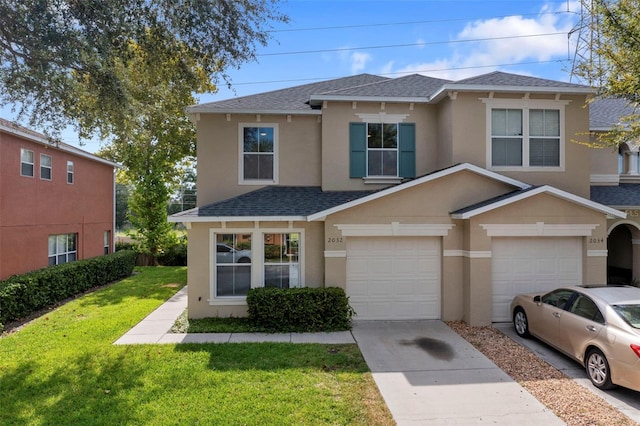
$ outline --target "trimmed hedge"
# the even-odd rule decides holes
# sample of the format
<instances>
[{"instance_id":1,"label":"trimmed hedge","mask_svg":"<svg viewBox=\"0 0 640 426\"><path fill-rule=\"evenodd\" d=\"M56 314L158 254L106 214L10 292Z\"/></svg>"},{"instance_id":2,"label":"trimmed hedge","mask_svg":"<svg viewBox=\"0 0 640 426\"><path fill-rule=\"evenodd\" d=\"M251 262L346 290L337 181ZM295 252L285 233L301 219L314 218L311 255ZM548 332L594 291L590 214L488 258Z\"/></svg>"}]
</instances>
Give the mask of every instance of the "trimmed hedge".
<instances>
[{"instance_id":1,"label":"trimmed hedge","mask_svg":"<svg viewBox=\"0 0 640 426\"><path fill-rule=\"evenodd\" d=\"M135 264L136 254L132 251L119 251L112 254L49 267L20 275L16 275L0 282L0 331L3 324L25 317L39 310L50 307L63 300L81 293L94 287L106 284L127 277L131 275Z\"/></svg>"},{"instance_id":2,"label":"trimmed hedge","mask_svg":"<svg viewBox=\"0 0 640 426\"><path fill-rule=\"evenodd\" d=\"M351 330L351 319L354 313L348 302L348 298L342 288L333 287L323 288L302 288L284 289L268 288L252 288L247 295L248 314L249 320L254 326L269 332L321 332Z\"/></svg>"}]
</instances>

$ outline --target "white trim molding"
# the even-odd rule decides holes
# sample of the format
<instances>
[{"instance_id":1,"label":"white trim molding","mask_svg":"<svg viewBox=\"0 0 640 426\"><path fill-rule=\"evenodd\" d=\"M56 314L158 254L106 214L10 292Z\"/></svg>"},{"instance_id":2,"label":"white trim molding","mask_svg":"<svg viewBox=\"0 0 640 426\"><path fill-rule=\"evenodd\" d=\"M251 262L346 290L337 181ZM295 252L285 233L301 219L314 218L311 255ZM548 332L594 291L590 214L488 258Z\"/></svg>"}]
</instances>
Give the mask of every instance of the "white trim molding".
<instances>
[{"instance_id":1,"label":"white trim molding","mask_svg":"<svg viewBox=\"0 0 640 426\"><path fill-rule=\"evenodd\" d=\"M346 258L347 253L346 250L325 250L324 253L324 257L327 258Z\"/></svg>"},{"instance_id":2,"label":"white trim molding","mask_svg":"<svg viewBox=\"0 0 640 426\"><path fill-rule=\"evenodd\" d=\"M531 224L480 224L481 227L486 230L487 236L494 237L552 237L585 236L591 236L593 231L599 224L545 224L543 221Z\"/></svg>"},{"instance_id":3,"label":"white trim molding","mask_svg":"<svg viewBox=\"0 0 640 426\"><path fill-rule=\"evenodd\" d=\"M393 222L390 224L335 224L334 226L342 232L342 235L347 237L352 236L446 236L451 229L456 225L452 224L401 224L398 222Z\"/></svg>"},{"instance_id":4,"label":"white trim molding","mask_svg":"<svg viewBox=\"0 0 640 426\"><path fill-rule=\"evenodd\" d=\"M620 180L620 174L590 174L590 183L592 184L615 185L619 184Z\"/></svg>"},{"instance_id":5,"label":"white trim molding","mask_svg":"<svg viewBox=\"0 0 640 426\"><path fill-rule=\"evenodd\" d=\"M411 114L389 114L385 112L381 112L377 113L355 113L360 118L362 122L369 123L385 123L389 124L398 123L403 123Z\"/></svg>"},{"instance_id":6,"label":"white trim molding","mask_svg":"<svg viewBox=\"0 0 640 426\"><path fill-rule=\"evenodd\" d=\"M477 258L492 258L492 251L480 251L458 250L443 250L443 257L454 257Z\"/></svg>"},{"instance_id":7,"label":"white trim molding","mask_svg":"<svg viewBox=\"0 0 640 426\"><path fill-rule=\"evenodd\" d=\"M590 257L607 257L608 255L608 250L587 250L587 256Z\"/></svg>"}]
</instances>

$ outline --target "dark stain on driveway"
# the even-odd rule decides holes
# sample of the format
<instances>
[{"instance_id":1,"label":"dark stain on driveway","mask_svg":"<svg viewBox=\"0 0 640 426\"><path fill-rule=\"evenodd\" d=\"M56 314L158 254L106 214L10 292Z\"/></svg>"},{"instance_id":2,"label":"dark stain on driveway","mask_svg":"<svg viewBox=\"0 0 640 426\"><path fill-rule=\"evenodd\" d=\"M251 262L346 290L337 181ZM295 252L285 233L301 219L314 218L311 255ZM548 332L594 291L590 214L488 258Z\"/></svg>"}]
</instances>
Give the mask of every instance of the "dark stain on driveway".
<instances>
[{"instance_id":1,"label":"dark stain on driveway","mask_svg":"<svg viewBox=\"0 0 640 426\"><path fill-rule=\"evenodd\" d=\"M427 337L419 337L412 340L405 340L400 342L402 345L415 346L423 350L435 358L446 361L453 359L455 354L451 346L444 341Z\"/></svg>"}]
</instances>

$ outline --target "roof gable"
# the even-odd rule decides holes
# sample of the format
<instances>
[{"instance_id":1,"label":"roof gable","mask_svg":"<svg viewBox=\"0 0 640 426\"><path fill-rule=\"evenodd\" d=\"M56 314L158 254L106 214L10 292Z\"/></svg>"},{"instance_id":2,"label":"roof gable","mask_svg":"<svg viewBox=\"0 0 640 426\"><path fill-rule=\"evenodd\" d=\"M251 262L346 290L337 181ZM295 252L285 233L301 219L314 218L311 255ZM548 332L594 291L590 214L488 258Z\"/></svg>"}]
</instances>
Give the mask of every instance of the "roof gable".
<instances>
[{"instance_id":1,"label":"roof gable","mask_svg":"<svg viewBox=\"0 0 640 426\"><path fill-rule=\"evenodd\" d=\"M594 210L619 218L625 218L626 214L617 210L593 201L575 195L548 185L526 188L516 191L455 211L451 213L452 219L469 219L475 216L506 206L540 194L547 194L585 207Z\"/></svg>"},{"instance_id":2,"label":"roof gable","mask_svg":"<svg viewBox=\"0 0 640 426\"><path fill-rule=\"evenodd\" d=\"M463 163L431 173L398 185L375 192L352 201L323 211L318 212L309 216L308 221L323 220L328 216L339 212L401 191L456 173L467 171L505 183L519 189L530 188L528 184L487 170L468 163Z\"/></svg>"}]
</instances>

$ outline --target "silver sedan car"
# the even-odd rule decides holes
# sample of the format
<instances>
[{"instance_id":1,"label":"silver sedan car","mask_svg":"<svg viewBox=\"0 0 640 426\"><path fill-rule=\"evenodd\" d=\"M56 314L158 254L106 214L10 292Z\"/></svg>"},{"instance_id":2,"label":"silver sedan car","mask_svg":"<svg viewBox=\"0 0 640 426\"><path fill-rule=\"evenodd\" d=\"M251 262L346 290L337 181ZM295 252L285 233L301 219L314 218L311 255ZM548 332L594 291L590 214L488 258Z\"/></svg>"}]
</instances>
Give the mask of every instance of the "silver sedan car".
<instances>
[{"instance_id":1,"label":"silver sedan car","mask_svg":"<svg viewBox=\"0 0 640 426\"><path fill-rule=\"evenodd\" d=\"M618 385L640 392L640 288L628 286L576 286L557 289L545 294L525 294L516 296L512 301L511 310L516 333L522 337L534 336L576 360L585 367L588 377L595 386L601 389L609 389Z\"/></svg>"}]
</instances>

